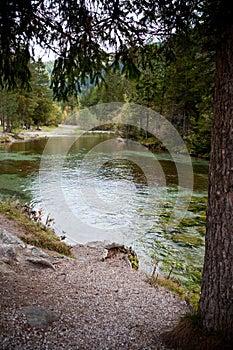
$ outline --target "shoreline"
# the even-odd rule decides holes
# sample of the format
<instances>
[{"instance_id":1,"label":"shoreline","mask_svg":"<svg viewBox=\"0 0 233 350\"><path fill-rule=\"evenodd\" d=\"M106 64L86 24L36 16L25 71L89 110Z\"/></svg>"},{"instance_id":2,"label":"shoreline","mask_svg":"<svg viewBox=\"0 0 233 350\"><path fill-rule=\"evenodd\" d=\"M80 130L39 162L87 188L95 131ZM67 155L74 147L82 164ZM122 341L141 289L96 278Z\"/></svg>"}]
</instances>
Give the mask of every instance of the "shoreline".
<instances>
[{"instance_id":1,"label":"shoreline","mask_svg":"<svg viewBox=\"0 0 233 350\"><path fill-rule=\"evenodd\" d=\"M0 139L2 139L1 143L5 143L25 141L36 139L53 137L60 136L70 136L78 134L86 133L91 134L115 134L115 132L110 130L88 130L86 131L81 129L76 125L72 125L60 124L57 126L51 127L51 130L45 131L47 130L43 130L43 125L41 129L42 130L23 130L23 129L19 131L10 133L0 131Z\"/></svg>"},{"instance_id":2,"label":"shoreline","mask_svg":"<svg viewBox=\"0 0 233 350\"><path fill-rule=\"evenodd\" d=\"M14 133L5 133L2 131L0 131L0 145L11 144L17 142L25 142L34 140L45 139L52 137L70 136L84 133L91 134L111 134L116 136L120 140L117 142L122 142L123 139L113 131L109 130L87 130L87 131L79 129L78 125L73 125L59 124L58 126L53 128L52 130L46 131L43 130L43 125L41 130L26 130L28 131L22 130ZM160 148L151 148L151 144L146 142L146 140L141 140L143 141L138 141L142 146L146 147L149 151L161 153L165 152L166 153L167 151ZM193 159L209 161L209 157L200 156L193 154L188 155Z\"/></svg>"},{"instance_id":3,"label":"shoreline","mask_svg":"<svg viewBox=\"0 0 233 350\"><path fill-rule=\"evenodd\" d=\"M43 349L59 350L64 349L74 350L78 348L87 350L152 349L168 350L163 341L163 334L172 329L179 321L180 317L189 311L187 304L173 293L161 286L152 287L145 279L145 275L130 267L123 253L117 254L103 260L103 243L77 245L71 249L75 259L67 257L24 244L9 230L5 232L0 224L0 287L1 327L0 341L3 350L12 350L16 348L40 350L43 341Z\"/></svg>"},{"instance_id":4,"label":"shoreline","mask_svg":"<svg viewBox=\"0 0 233 350\"><path fill-rule=\"evenodd\" d=\"M101 261L104 261L110 257L119 256L127 263L127 266L138 271L138 272L146 277L147 283L155 287L159 285L172 292L183 300L185 300L195 309L197 305L197 294L189 294L190 291L175 280L166 277L158 271L156 266L151 266L150 270L145 264L145 261L142 256L138 255L132 248L116 241L104 240L98 240L88 241L84 243L78 242L71 244L66 241L66 236L57 234L53 229L42 222L41 219L37 220L39 212L17 202L2 202L0 209L0 229L6 229L22 240L25 244L34 245L38 248L43 250L73 258L74 256L73 251L77 246L82 247L87 247L94 251L93 249L101 250Z\"/></svg>"},{"instance_id":5,"label":"shoreline","mask_svg":"<svg viewBox=\"0 0 233 350\"><path fill-rule=\"evenodd\" d=\"M0 143L4 144L5 143L24 142L43 138L47 138L55 136L66 136L75 135L78 127L77 126L60 124L56 127L55 127L48 131L44 131L42 126L42 130L23 130L23 129L17 132L8 133L0 132Z\"/></svg>"}]
</instances>

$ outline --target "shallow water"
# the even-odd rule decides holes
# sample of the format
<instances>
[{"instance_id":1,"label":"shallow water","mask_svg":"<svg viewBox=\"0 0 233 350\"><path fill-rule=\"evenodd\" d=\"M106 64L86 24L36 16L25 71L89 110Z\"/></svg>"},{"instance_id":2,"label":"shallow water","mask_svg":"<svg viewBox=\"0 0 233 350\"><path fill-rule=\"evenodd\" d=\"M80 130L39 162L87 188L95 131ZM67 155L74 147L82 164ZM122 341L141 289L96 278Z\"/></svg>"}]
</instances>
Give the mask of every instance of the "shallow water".
<instances>
[{"instance_id":1,"label":"shallow water","mask_svg":"<svg viewBox=\"0 0 233 350\"><path fill-rule=\"evenodd\" d=\"M200 276L204 250L205 217L208 177L208 162L196 159L192 160L194 178L193 189L187 157L177 156L174 161L168 153L152 153L134 142L121 142L106 134L86 134L81 137L67 136L16 143L9 145L2 145L0 149L0 193L6 197L14 197L43 210L45 221L48 215L54 219L54 229L58 235L65 234L69 243L84 243L95 240L107 240L121 242L133 248L138 253L142 269L151 272L156 262L158 270L162 270L168 273L172 270L172 274L188 283L195 282Z\"/></svg>"}]
</instances>

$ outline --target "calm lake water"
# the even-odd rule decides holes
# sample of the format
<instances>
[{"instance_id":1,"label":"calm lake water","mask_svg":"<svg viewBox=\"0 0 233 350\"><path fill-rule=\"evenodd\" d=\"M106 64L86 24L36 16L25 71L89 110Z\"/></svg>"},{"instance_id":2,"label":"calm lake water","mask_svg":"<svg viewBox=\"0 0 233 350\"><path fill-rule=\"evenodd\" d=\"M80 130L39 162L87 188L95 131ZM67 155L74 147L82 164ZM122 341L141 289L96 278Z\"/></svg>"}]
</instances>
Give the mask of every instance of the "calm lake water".
<instances>
[{"instance_id":1,"label":"calm lake water","mask_svg":"<svg viewBox=\"0 0 233 350\"><path fill-rule=\"evenodd\" d=\"M5 197L13 197L31 205L37 209L43 208L43 221L49 215L54 221L53 227L58 235L66 235L68 243L74 244L98 240L106 240L120 242L132 247L138 254L142 269L152 271L155 261L158 269L168 272L172 269L174 275L185 281L196 278L200 275L204 251L205 215L208 175L208 161L192 159L194 179L193 190L188 187L182 189L176 165L168 153L152 153L134 142L128 143L106 134L86 134L81 137L67 136L23 142L0 146L0 194ZM175 161L182 163L184 180L188 175L189 169L184 156ZM177 213L172 220L175 205Z\"/></svg>"}]
</instances>

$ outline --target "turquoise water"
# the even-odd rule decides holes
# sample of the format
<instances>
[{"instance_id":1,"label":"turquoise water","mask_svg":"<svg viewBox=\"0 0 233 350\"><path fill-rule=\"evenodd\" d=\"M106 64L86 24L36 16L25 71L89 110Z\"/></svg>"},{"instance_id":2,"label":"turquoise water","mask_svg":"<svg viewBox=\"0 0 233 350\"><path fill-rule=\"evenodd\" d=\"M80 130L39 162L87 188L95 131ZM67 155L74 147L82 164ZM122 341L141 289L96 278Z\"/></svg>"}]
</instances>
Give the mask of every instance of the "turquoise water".
<instances>
[{"instance_id":1,"label":"turquoise water","mask_svg":"<svg viewBox=\"0 0 233 350\"><path fill-rule=\"evenodd\" d=\"M121 143L105 134L88 134L81 137L53 137L48 140L44 139L15 143L11 145L0 145L0 192L3 197L11 197L30 204L37 209L42 208L45 221L48 215L54 219L54 229L58 235L65 233L68 242L72 244L100 240L118 241L132 247L137 253L141 262L141 268L151 273L154 265L165 274L172 270L174 276L188 283L194 283L199 279L204 256L205 214L208 180L208 161L192 159L194 179L193 190L191 185L180 186L189 175L188 159L179 156L175 161L182 165L182 175L184 179L180 180L177 166L170 155L165 153L154 154L136 144Z\"/></svg>"}]
</instances>

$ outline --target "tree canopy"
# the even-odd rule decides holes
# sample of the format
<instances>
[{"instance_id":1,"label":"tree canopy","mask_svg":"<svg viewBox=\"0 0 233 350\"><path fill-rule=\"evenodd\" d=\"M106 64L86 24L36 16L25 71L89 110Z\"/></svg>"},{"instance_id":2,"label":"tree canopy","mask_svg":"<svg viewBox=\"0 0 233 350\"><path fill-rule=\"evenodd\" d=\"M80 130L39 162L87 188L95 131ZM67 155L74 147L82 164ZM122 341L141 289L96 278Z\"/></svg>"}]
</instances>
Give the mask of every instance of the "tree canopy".
<instances>
[{"instance_id":1,"label":"tree canopy","mask_svg":"<svg viewBox=\"0 0 233 350\"><path fill-rule=\"evenodd\" d=\"M135 51L150 41L158 40L164 40L171 34L175 34L188 29L197 23L206 28L206 24L218 27L218 14L219 1L199 1L195 0L185 1L177 0L173 1L163 0L159 1L137 0L133 1L113 0L96 1L84 0L77 1L71 0L31 0L21 1L5 0L0 6L0 85L11 88L19 84L24 85L28 84L30 76L28 65L30 58L34 57L38 46L53 52L56 58L52 74L52 86L56 98L64 99L81 89L81 85L85 83L88 76L94 84L103 78L103 72L114 67L119 67L120 62L130 74L137 73L137 57ZM206 15L211 12L211 17Z\"/></svg>"}]
</instances>

